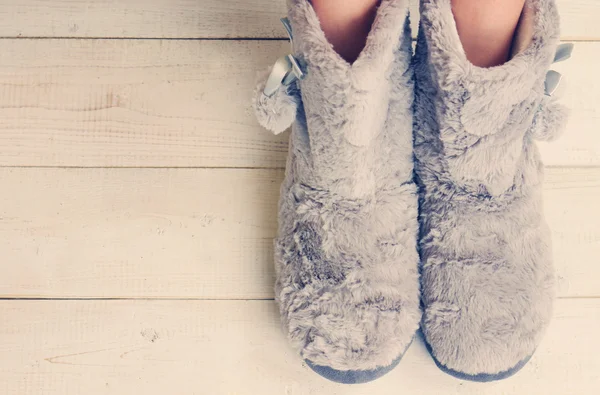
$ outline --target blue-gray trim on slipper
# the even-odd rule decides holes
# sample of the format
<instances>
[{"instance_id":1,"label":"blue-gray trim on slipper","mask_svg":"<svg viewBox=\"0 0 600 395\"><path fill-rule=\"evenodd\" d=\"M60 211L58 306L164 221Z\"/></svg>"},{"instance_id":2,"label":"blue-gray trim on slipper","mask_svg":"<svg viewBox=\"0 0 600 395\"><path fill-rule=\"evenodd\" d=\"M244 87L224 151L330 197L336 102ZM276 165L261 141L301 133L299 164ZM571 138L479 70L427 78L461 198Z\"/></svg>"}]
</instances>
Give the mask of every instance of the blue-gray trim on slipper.
<instances>
[{"instance_id":1,"label":"blue-gray trim on slipper","mask_svg":"<svg viewBox=\"0 0 600 395\"><path fill-rule=\"evenodd\" d=\"M410 347L414 340L414 337L403 351L390 365L370 370L337 370L330 367L317 365L308 360L304 360L311 369L323 377L331 381L344 384L361 384L376 380L393 370L400 362Z\"/></svg>"},{"instance_id":2,"label":"blue-gray trim on slipper","mask_svg":"<svg viewBox=\"0 0 600 395\"><path fill-rule=\"evenodd\" d=\"M457 371L449 368L436 359L429 344L425 341L426 347L435 363L439 369L448 374L459 379L477 382L489 382L502 380L511 377L522 369L529 361L533 357L531 355L522 360L513 367L509 369L495 374L481 373L473 375Z\"/></svg>"},{"instance_id":3,"label":"blue-gray trim on slipper","mask_svg":"<svg viewBox=\"0 0 600 395\"><path fill-rule=\"evenodd\" d=\"M388 373L396 367L402 358L402 355L389 365L384 367L380 367L372 370L352 370L344 371L338 370L325 366L315 365L308 360L304 360L311 369L323 377L331 381L344 384L357 384L366 383L377 379Z\"/></svg>"}]
</instances>

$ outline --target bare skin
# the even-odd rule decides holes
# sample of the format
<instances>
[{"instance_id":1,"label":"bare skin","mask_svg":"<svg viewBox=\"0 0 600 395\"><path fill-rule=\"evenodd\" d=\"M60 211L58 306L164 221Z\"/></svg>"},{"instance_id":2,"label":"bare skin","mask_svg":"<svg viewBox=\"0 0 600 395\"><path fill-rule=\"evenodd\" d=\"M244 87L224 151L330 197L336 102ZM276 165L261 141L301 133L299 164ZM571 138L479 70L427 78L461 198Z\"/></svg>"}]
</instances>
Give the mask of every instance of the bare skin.
<instances>
[{"instance_id":1,"label":"bare skin","mask_svg":"<svg viewBox=\"0 0 600 395\"><path fill-rule=\"evenodd\" d=\"M366 43L367 37L373 23L380 0L312 0L312 5L320 20L321 26L327 38L341 57L351 63L355 62Z\"/></svg>"},{"instance_id":2,"label":"bare skin","mask_svg":"<svg viewBox=\"0 0 600 395\"><path fill-rule=\"evenodd\" d=\"M515 31L526 0L451 0L459 35L468 59L475 65L481 67L489 67L503 64L508 60ZM320 20L324 33L339 54L350 63L355 61L366 44L367 37L373 23L380 0L311 0L312 4Z\"/></svg>"},{"instance_id":3,"label":"bare skin","mask_svg":"<svg viewBox=\"0 0 600 395\"><path fill-rule=\"evenodd\" d=\"M468 60L475 65L481 67L490 67L503 64L508 60L516 28L526 0L452 0L452 7L459 35Z\"/></svg>"}]
</instances>

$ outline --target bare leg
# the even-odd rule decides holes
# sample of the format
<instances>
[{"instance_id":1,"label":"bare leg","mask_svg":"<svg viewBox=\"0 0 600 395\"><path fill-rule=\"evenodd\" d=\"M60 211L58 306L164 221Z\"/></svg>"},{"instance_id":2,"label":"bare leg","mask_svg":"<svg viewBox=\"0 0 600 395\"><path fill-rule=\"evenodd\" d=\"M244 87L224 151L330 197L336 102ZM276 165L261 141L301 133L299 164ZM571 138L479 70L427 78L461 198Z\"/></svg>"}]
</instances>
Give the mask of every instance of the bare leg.
<instances>
[{"instance_id":1,"label":"bare leg","mask_svg":"<svg viewBox=\"0 0 600 395\"><path fill-rule=\"evenodd\" d=\"M327 38L337 52L345 59L351 63L355 61L364 47L373 22L376 14L376 10L380 0L312 0L311 2L320 20L321 26Z\"/></svg>"},{"instance_id":2,"label":"bare leg","mask_svg":"<svg viewBox=\"0 0 600 395\"><path fill-rule=\"evenodd\" d=\"M505 63L508 59L515 31L526 0L452 0L452 7L459 35L468 59L476 66L485 67L491 67Z\"/></svg>"}]
</instances>

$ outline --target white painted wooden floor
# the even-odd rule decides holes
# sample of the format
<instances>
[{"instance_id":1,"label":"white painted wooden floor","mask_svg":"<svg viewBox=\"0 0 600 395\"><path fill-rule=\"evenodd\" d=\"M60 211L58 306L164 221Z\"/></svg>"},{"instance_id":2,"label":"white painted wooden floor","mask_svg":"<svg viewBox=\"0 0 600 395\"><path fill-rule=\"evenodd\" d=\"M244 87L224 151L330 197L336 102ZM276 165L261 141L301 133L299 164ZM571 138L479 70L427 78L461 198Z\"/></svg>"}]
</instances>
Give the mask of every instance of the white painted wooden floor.
<instances>
[{"instance_id":1,"label":"white painted wooden floor","mask_svg":"<svg viewBox=\"0 0 600 395\"><path fill-rule=\"evenodd\" d=\"M548 168L545 189L546 214L553 232L559 292L554 322L535 356L519 375L504 382L483 385L459 381L437 370L420 340L415 342L397 369L374 383L350 387L330 383L310 371L289 347L281 332L273 299L272 239L276 230L276 204L287 148L287 135L273 137L256 124L249 106L256 70L262 70L290 48L278 19L285 14L284 0L0 0L0 318L0 395L215 394L294 395L305 394L600 394L600 77L600 0L560 0L564 40L577 42L573 60L557 66L569 83L565 101L573 110L567 134L559 142L541 147Z\"/></svg>"}]
</instances>

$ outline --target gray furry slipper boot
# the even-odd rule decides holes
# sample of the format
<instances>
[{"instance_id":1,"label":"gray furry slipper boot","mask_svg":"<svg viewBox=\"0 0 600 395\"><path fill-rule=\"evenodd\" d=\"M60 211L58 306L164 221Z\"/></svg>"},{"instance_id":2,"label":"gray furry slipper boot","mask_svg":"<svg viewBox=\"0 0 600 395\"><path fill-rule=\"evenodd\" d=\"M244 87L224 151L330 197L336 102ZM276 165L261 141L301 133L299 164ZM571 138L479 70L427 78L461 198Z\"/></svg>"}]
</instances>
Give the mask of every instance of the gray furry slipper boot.
<instances>
[{"instance_id":1,"label":"gray furry slipper boot","mask_svg":"<svg viewBox=\"0 0 600 395\"><path fill-rule=\"evenodd\" d=\"M416 186L413 182L412 130L413 78L411 67L411 39L407 17L407 0L382 0L364 50L352 65L341 58L326 39L314 10L308 0L288 0L290 33L293 43L293 55L280 59L268 78L259 84L254 105L259 123L276 133L283 131L293 122L285 180L282 185L279 207L279 230L275 245L276 282L275 295L280 308L283 327L293 345L314 371L331 380L344 383L358 383L373 380L388 372L396 365L411 342L420 322L417 235L418 231Z\"/></svg>"},{"instance_id":2,"label":"gray furry slipper boot","mask_svg":"<svg viewBox=\"0 0 600 395\"><path fill-rule=\"evenodd\" d=\"M467 60L458 35L449 0L421 0L421 27L414 61L416 78L415 119L415 149L417 182L420 188L420 243L423 316L422 331L431 353L440 368L458 378L477 381L491 381L508 377L523 367L535 351L551 318L555 284L549 231L543 217L542 202L543 168L535 140L550 140L558 136L565 124L566 111L552 96L561 75L548 70L552 63L568 57L572 48L568 46L557 47L559 39L559 20L554 0L528 0L516 36L512 59L503 65L491 68L477 68Z\"/></svg>"}]
</instances>

